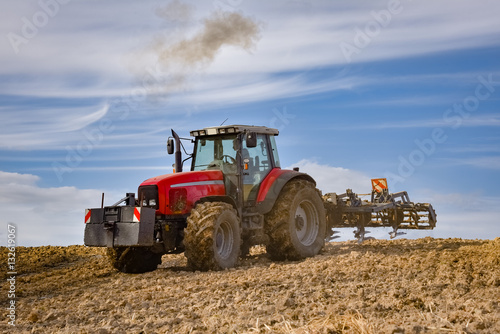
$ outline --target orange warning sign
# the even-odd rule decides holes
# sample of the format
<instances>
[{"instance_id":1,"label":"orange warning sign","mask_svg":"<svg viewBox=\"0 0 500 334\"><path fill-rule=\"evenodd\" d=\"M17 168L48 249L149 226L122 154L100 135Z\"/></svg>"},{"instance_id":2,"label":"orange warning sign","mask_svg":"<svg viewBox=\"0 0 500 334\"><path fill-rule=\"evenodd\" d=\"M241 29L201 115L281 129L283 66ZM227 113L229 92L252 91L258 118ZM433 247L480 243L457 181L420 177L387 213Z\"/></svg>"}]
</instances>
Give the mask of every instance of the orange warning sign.
<instances>
[{"instance_id":1,"label":"orange warning sign","mask_svg":"<svg viewBox=\"0 0 500 334\"><path fill-rule=\"evenodd\" d=\"M372 189L375 191L380 193L381 192L385 189L388 189L387 180L386 178L380 178L376 179L373 179L371 180L372 184Z\"/></svg>"}]
</instances>

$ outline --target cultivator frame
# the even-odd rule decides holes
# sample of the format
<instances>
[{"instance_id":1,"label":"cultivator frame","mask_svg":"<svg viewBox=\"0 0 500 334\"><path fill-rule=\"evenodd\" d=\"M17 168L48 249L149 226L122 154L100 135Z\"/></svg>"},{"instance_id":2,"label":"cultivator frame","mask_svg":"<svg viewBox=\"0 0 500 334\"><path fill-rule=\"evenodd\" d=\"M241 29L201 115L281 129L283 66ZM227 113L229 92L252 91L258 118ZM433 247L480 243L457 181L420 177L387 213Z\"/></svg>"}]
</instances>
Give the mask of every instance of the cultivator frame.
<instances>
[{"instance_id":1,"label":"cultivator frame","mask_svg":"<svg viewBox=\"0 0 500 334\"><path fill-rule=\"evenodd\" d=\"M386 179L372 179L372 189L370 201L360 199L358 194L354 193L351 189L347 189L345 193L339 195L335 193L329 193L323 196L327 217L327 225L330 232L330 239L335 239L333 228L346 228L353 227L357 229L353 232L360 243L368 239L372 239L365 236L370 232L365 230L368 227L392 227L390 234L391 239L406 233L398 231L402 229L413 230L428 230L432 229L436 226L437 216L434 209L430 203L411 203L408 193L405 191L394 193L389 193Z\"/></svg>"}]
</instances>

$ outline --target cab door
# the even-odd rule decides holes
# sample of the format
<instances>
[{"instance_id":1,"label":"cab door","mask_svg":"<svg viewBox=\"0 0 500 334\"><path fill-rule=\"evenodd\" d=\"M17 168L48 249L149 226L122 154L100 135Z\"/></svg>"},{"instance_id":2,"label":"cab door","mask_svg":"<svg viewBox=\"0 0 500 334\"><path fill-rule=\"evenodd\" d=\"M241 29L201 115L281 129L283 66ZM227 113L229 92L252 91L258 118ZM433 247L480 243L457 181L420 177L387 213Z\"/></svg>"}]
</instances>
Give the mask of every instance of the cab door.
<instances>
[{"instance_id":1,"label":"cab door","mask_svg":"<svg viewBox=\"0 0 500 334\"><path fill-rule=\"evenodd\" d=\"M246 138L243 139L242 152L241 150L243 183L243 196L245 204L251 204L255 202L258 193L259 187L261 183L273 168L273 163L272 152L270 149L270 144L266 135L261 134L257 134L257 143L256 147L247 147L246 142Z\"/></svg>"}]
</instances>

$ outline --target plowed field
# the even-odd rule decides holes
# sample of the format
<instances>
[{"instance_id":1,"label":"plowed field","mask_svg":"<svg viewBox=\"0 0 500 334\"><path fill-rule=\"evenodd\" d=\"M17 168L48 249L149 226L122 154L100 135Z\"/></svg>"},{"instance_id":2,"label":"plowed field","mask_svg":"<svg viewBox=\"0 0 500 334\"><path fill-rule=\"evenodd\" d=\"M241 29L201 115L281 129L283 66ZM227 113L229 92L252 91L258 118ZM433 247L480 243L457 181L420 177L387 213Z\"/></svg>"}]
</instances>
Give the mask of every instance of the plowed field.
<instances>
[{"instance_id":1,"label":"plowed field","mask_svg":"<svg viewBox=\"0 0 500 334\"><path fill-rule=\"evenodd\" d=\"M7 274L7 249L1 248L1 273L3 281L0 299L4 314L0 327L0 332L29 333L398 333L500 333L500 237L492 241L426 238L417 240L372 240L359 245L354 242L328 243L319 256L296 262L273 262L268 259L262 247L253 247L249 257L242 260L237 268L219 272L193 272L188 269L183 255L166 255L156 271L143 274L123 274L109 267L103 249L80 246L58 247L16 248L15 327L9 326L6 308L9 304Z\"/></svg>"}]
</instances>

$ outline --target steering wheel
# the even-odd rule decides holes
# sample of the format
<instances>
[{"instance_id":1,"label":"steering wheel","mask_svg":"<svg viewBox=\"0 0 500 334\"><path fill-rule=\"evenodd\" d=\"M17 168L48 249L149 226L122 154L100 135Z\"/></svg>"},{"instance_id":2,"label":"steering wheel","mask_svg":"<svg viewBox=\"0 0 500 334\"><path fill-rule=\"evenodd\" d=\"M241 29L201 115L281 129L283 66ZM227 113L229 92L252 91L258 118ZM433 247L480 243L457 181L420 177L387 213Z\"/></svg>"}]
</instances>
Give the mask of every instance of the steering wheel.
<instances>
[{"instance_id":1,"label":"steering wheel","mask_svg":"<svg viewBox=\"0 0 500 334\"><path fill-rule=\"evenodd\" d=\"M225 157L226 158L224 162L227 164L236 164L236 160L232 157L228 155L222 155L221 158L222 161ZM229 159L230 161L230 162L228 161Z\"/></svg>"}]
</instances>

